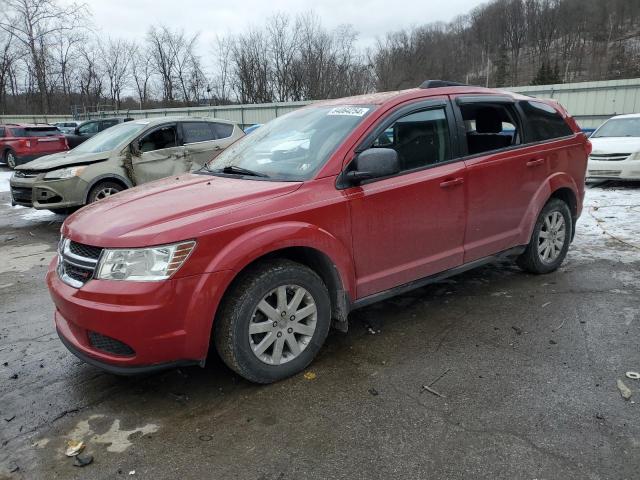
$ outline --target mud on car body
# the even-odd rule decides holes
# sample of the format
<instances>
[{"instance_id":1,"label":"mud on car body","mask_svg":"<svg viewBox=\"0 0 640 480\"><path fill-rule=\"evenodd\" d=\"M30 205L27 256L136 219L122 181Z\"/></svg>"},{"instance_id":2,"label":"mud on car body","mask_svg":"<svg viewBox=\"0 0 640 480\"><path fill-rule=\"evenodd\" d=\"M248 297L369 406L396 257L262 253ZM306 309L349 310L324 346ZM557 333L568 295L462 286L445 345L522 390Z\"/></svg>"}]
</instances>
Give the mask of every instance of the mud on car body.
<instances>
[{"instance_id":1,"label":"mud on car body","mask_svg":"<svg viewBox=\"0 0 640 480\"><path fill-rule=\"evenodd\" d=\"M244 134L237 125L221 120L212 121L191 117L187 119L165 117L160 119L131 121L119 124L99 133L72 150L58 154L46 156L17 168L10 181L13 204L57 211L74 209L137 185L164 177L183 173L199 168Z\"/></svg>"},{"instance_id":2,"label":"mud on car body","mask_svg":"<svg viewBox=\"0 0 640 480\"><path fill-rule=\"evenodd\" d=\"M582 206L589 142L561 105L502 91L430 81L421 88L316 103L273 120L231 146L197 173L164 179L90 205L68 218L62 226L59 255L51 264L46 279L55 304L55 324L62 342L75 354L87 362L116 373L136 373L175 365L204 364L212 342L229 368L253 382L268 383L293 375L306 367L321 348L332 325L345 331L350 310L500 258L514 258L523 269L539 274L556 270L566 256Z\"/></svg>"}]
</instances>

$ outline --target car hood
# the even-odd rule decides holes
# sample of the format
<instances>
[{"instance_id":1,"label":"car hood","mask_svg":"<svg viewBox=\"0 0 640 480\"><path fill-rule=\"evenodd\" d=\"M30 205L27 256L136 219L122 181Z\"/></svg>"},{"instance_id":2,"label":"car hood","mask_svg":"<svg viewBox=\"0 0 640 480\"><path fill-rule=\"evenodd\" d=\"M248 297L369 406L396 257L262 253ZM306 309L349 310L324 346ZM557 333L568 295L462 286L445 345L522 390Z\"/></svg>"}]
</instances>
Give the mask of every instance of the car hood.
<instances>
[{"instance_id":1,"label":"car hood","mask_svg":"<svg viewBox=\"0 0 640 480\"><path fill-rule=\"evenodd\" d=\"M62 234L80 243L104 247L139 247L169 243L197 237L202 233L216 229L251 215L252 210L245 207L293 192L300 187L301 182L275 182L192 174L187 174L180 177L171 177L142 185L89 205L67 218L62 227Z\"/></svg>"},{"instance_id":2,"label":"car hood","mask_svg":"<svg viewBox=\"0 0 640 480\"><path fill-rule=\"evenodd\" d=\"M68 151L62 152L44 156L22 165L16 167L16 170L42 170L42 171L79 164L91 163L108 159L110 152L92 153L76 153L72 150Z\"/></svg>"},{"instance_id":3,"label":"car hood","mask_svg":"<svg viewBox=\"0 0 640 480\"><path fill-rule=\"evenodd\" d=\"M624 153L632 153L640 151L640 137L607 137L597 138L598 137L589 139L593 147L592 153L595 154Z\"/></svg>"}]
</instances>

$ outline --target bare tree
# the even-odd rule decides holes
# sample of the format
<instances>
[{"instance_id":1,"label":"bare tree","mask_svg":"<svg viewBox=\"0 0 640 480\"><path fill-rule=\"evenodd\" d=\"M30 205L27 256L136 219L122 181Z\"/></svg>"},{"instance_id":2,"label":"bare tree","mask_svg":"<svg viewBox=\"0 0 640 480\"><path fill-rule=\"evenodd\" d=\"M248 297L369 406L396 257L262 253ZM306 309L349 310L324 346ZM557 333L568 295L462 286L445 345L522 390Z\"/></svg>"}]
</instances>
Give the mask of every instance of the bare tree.
<instances>
[{"instance_id":1,"label":"bare tree","mask_svg":"<svg viewBox=\"0 0 640 480\"><path fill-rule=\"evenodd\" d=\"M138 99L140 108L145 108L150 98L152 87L151 83L153 74L152 58L146 48L134 44L132 46L130 68Z\"/></svg>"},{"instance_id":2,"label":"bare tree","mask_svg":"<svg viewBox=\"0 0 640 480\"><path fill-rule=\"evenodd\" d=\"M74 3L64 7L60 6L53 0L5 0L6 10L0 21L0 28L13 36L25 49L30 61L30 69L36 80L41 109L43 113L47 113L49 108L49 102L47 78L47 69L48 51L53 41L53 36L57 33L63 31L71 31L79 27L85 11L84 6Z\"/></svg>"},{"instance_id":3,"label":"bare tree","mask_svg":"<svg viewBox=\"0 0 640 480\"><path fill-rule=\"evenodd\" d=\"M134 47L129 43L120 39L113 39L109 38L105 44L100 46L99 50L100 54L100 59L108 84L110 101L116 110L120 108L122 92L127 85L129 79L128 73Z\"/></svg>"},{"instance_id":4,"label":"bare tree","mask_svg":"<svg viewBox=\"0 0 640 480\"><path fill-rule=\"evenodd\" d=\"M214 61L214 66L215 72L212 82L212 90L216 104L227 104L231 102L232 88L232 72L231 68L232 60L232 51L233 43L230 38L222 37L218 36L212 46Z\"/></svg>"}]
</instances>

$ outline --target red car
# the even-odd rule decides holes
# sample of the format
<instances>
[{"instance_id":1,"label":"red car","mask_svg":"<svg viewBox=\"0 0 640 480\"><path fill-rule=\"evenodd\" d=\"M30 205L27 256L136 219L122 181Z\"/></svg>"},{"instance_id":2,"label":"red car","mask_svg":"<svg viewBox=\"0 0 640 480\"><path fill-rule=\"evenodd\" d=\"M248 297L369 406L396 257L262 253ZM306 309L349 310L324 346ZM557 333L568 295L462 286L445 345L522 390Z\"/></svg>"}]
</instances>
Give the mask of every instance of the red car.
<instances>
[{"instance_id":1,"label":"red car","mask_svg":"<svg viewBox=\"0 0 640 480\"><path fill-rule=\"evenodd\" d=\"M97 202L69 217L62 226L58 257L52 261L46 278L55 306L55 324L62 342L81 359L115 373L133 373L186 364L204 365L211 342L230 368L253 382L269 383L304 370L321 348L331 326L346 331L349 311L498 259L513 257L524 270L541 274L556 270L566 256L583 203L585 172L590 143L567 112L556 103L501 91L430 81L420 88L315 103L274 120L229 147L199 172L150 183Z\"/></svg>"},{"instance_id":2,"label":"red car","mask_svg":"<svg viewBox=\"0 0 640 480\"><path fill-rule=\"evenodd\" d=\"M61 152L69 149L67 141L63 133L53 126L38 124L6 124L0 126L0 157L7 165L11 169L18 165L26 163L42 156Z\"/></svg>"}]
</instances>

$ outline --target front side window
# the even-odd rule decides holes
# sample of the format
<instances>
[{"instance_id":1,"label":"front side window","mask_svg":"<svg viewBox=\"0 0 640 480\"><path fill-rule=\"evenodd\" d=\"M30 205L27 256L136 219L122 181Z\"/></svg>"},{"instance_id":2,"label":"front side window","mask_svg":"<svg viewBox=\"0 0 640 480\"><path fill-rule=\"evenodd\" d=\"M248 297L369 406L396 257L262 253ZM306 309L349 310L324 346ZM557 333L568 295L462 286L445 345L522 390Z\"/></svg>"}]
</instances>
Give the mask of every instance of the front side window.
<instances>
[{"instance_id":1,"label":"front side window","mask_svg":"<svg viewBox=\"0 0 640 480\"><path fill-rule=\"evenodd\" d=\"M144 136L139 141L139 148L142 153L170 148L177 146L177 134L175 125L170 125L168 126L164 126L156 129Z\"/></svg>"},{"instance_id":2,"label":"front side window","mask_svg":"<svg viewBox=\"0 0 640 480\"><path fill-rule=\"evenodd\" d=\"M618 119L613 119L609 120L596 130L592 136L592 138L614 137L640 137L640 118L620 118Z\"/></svg>"},{"instance_id":3,"label":"front side window","mask_svg":"<svg viewBox=\"0 0 640 480\"><path fill-rule=\"evenodd\" d=\"M182 125L183 136L185 145L186 144L210 141L215 139L215 133L213 129L213 124L205 122L185 122Z\"/></svg>"},{"instance_id":4,"label":"front side window","mask_svg":"<svg viewBox=\"0 0 640 480\"><path fill-rule=\"evenodd\" d=\"M521 101L520 105L524 114L524 121L526 122L528 130L527 139L528 142L536 142L550 140L573 135L573 131L558 112L551 106L545 103L534 101Z\"/></svg>"},{"instance_id":5,"label":"front side window","mask_svg":"<svg viewBox=\"0 0 640 480\"><path fill-rule=\"evenodd\" d=\"M106 121L102 121L102 124L101 129L103 130L111 127L118 124L119 122L116 120L104 120Z\"/></svg>"},{"instance_id":6,"label":"front side window","mask_svg":"<svg viewBox=\"0 0 640 480\"><path fill-rule=\"evenodd\" d=\"M327 106L319 105L300 109L275 119L256 130L250 135L244 137L224 151L207 165L206 171L222 174L232 174L240 169L248 170L259 176L277 180L293 181L310 179L324 164L346 138L375 107L368 105Z\"/></svg>"},{"instance_id":7,"label":"front side window","mask_svg":"<svg viewBox=\"0 0 640 480\"><path fill-rule=\"evenodd\" d=\"M444 162L450 159L449 130L446 115L444 108L438 108L409 114L397 120L374 141L373 148L393 148L398 154L399 164L402 171L417 169Z\"/></svg>"},{"instance_id":8,"label":"front side window","mask_svg":"<svg viewBox=\"0 0 640 480\"><path fill-rule=\"evenodd\" d=\"M98 131L98 122L89 122L79 127L78 131L80 135L93 134L97 133Z\"/></svg>"},{"instance_id":9,"label":"front side window","mask_svg":"<svg viewBox=\"0 0 640 480\"><path fill-rule=\"evenodd\" d=\"M475 155L512 147L521 143L521 134L512 104L488 102L461 104L460 109L465 126L468 155Z\"/></svg>"}]
</instances>

